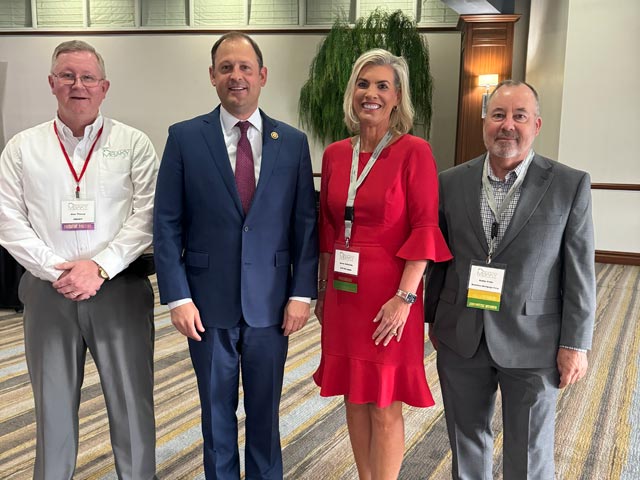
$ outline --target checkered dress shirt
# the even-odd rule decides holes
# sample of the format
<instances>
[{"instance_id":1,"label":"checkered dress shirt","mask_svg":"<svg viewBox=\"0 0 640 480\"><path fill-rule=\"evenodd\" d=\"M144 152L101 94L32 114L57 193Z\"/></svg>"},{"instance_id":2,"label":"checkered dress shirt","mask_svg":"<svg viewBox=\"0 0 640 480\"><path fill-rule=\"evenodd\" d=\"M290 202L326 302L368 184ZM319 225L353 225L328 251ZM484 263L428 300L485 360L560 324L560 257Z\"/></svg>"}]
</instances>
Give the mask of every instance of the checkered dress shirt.
<instances>
[{"instance_id":1,"label":"checkered dress shirt","mask_svg":"<svg viewBox=\"0 0 640 480\"><path fill-rule=\"evenodd\" d=\"M491 185L498 210L502 204L506 195L519 176L525 175L533 157L533 151L531 151L524 160L513 170L507 174L504 181L500 180L494 173L489 163L488 168L488 177ZM519 200L521 192L522 183L515 192L510 201L509 204L498 220L499 225L496 246L499 245L512 218ZM491 242L491 226L496 220L493 213L490 208L486 195L483 188L481 188L481 215L484 230L488 246ZM485 163L489 162L489 153L485 158Z\"/></svg>"}]
</instances>

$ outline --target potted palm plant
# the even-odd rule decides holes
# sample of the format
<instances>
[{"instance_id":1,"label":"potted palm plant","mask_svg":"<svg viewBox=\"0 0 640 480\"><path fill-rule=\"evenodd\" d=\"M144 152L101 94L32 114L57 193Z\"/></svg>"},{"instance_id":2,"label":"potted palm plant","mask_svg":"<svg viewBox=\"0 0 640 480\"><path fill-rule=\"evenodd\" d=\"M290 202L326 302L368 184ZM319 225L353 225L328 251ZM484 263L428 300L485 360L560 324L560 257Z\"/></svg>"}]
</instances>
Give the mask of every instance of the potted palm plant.
<instances>
[{"instance_id":1,"label":"potted palm plant","mask_svg":"<svg viewBox=\"0 0 640 480\"><path fill-rule=\"evenodd\" d=\"M396 55L403 56L409 65L411 95L415 110L415 124L420 127L424 136L429 137L431 117L432 79L429 66L429 52L426 40L418 31L415 22L399 10L390 14L377 8L368 17L358 19L353 27L342 18L338 18L320 47L310 66L309 78L301 90L299 102L299 114L302 125L310 134L322 142L331 142L347 137L349 134L343 122L342 100L346 85L354 62L364 52L373 48L383 48Z\"/></svg>"}]
</instances>

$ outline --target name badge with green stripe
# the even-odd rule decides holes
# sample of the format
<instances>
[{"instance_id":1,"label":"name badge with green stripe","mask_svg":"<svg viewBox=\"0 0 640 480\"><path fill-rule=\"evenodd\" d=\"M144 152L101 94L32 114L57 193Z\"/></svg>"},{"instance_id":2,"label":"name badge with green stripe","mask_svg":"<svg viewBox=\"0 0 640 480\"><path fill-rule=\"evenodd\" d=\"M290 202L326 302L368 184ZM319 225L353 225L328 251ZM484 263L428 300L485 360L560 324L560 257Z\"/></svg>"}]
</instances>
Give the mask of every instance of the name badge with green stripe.
<instances>
[{"instance_id":1,"label":"name badge with green stripe","mask_svg":"<svg viewBox=\"0 0 640 480\"><path fill-rule=\"evenodd\" d=\"M353 248L348 250L335 248L334 273L333 285L334 289L352 293L357 293L357 279L359 264L359 251Z\"/></svg>"},{"instance_id":2,"label":"name badge with green stripe","mask_svg":"<svg viewBox=\"0 0 640 480\"><path fill-rule=\"evenodd\" d=\"M506 265L502 264L491 263L490 265L485 262L473 260L471 264L468 286L467 302L466 307L496 311L499 311L504 280L506 272Z\"/></svg>"}]
</instances>

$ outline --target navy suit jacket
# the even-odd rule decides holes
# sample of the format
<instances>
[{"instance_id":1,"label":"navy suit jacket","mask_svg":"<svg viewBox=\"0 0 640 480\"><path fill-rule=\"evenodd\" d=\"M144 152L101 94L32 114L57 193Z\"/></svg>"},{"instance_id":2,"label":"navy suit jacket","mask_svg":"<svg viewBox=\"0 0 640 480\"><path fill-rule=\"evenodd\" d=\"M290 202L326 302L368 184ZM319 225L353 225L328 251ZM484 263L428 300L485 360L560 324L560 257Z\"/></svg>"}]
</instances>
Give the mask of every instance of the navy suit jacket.
<instances>
[{"instance_id":1,"label":"navy suit jacket","mask_svg":"<svg viewBox=\"0 0 640 480\"><path fill-rule=\"evenodd\" d=\"M305 134L260 112L263 120L263 147L260 174L250 210L245 217L237 190L222 131L219 106L213 112L171 126L158 176L154 214L154 250L161 304L189 297L193 299L205 326L228 328L236 326L242 317L252 327L265 327L282 324L284 308L290 296L316 297L318 255L314 187L308 142Z\"/></svg>"}]
</instances>

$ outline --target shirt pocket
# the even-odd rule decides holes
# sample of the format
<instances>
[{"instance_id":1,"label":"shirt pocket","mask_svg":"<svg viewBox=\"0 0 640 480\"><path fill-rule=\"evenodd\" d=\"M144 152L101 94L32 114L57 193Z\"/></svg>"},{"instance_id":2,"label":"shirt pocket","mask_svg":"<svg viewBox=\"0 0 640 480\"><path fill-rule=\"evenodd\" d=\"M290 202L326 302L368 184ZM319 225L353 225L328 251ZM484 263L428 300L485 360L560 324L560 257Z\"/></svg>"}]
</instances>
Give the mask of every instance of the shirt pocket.
<instances>
[{"instance_id":1,"label":"shirt pocket","mask_svg":"<svg viewBox=\"0 0 640 480\"><path fill-rule=\"evenodd\" d=\"M131 196L133 192L131 177L131 159L130 150L124 149L102 149L99 161L99 186L101 197L121 199Z\"/></svg>"}]
</instances>

